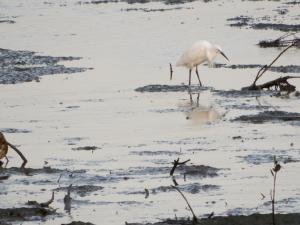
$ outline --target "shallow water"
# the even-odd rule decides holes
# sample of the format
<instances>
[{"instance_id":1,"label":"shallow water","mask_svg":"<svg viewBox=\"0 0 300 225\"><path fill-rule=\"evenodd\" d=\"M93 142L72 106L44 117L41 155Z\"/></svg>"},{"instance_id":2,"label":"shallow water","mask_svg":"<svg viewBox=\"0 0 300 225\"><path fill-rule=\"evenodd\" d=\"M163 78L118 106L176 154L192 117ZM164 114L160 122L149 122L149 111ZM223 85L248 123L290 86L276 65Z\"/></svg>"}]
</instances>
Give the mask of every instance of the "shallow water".
<instances>
[{"instance_id":1,"label":"shallow water","mask_svg":"<svg viewBox=\"0 0 300 225\"><path fill-rule=\"evenodd\" d=\"M267 22L262 18L267 15L277 23L298 24L297 7L274 1L217 1L207 2L199 1L176 5L170 5L158 2L128 4L124 2L101 4L80 4L76 1L54 1L46 2L6 0L0 2L0 15L2 20L12 20L16 23L0 23L0 48L33 51L39 55L83 57L79 60L60 62L66 66L81 68L94 68L77 74L62 74L43 76L40 81L10 85L1 85L1 100L0 128L10 142L18 146L29 160L27 167L36 169L47 168L28 174L16 172L12 169L2 172L10 175L9 179L1 182L1 208L22 207L29 200L44 202L50 198L52 190L60 187L89 185L103 188L91 188L87 195L81 196L75 191L70 193L73 199L70 213L64 211L63 197L67 194L64 188L56 193L53 206L61 216L45 218L44 224L59 224L76 220L87 221L97 224L122 224L126 221L130 222L153 221L190 215L183 200L175 191L170 191L168 186L173 184L169 174L173 161L179 157L183 160L191 159L189 166L204 165L219 169L216 176L189 176L177 169L174 176L199 216L213 212L217 215L260 212L270 212L270 207L267 203L272 180L269 170L272 166L272 155L277 155L284 166L278 178L278 212L299 212L300 193L298 176L299 166L299 124L295 121L267 121L263 123L240 122L235 120L238 116L256 114L268 110L300 113L299 97L276 97L270 92L259 97L228 90L233 89L238 90L250 84L259 68L236 69L199 67L199 73L204 84L211 87L198 90L191 96L187 91L139 92L134 89L151 84L179 85L187 82L189 72L182 68L174 68L173 80L169 82L169 62L175 63L182 52L198 39L207 39L222 46L232 65L268 64L282 49L262 49L257 46L258 41L281 36L283 32L276 30L260 30L232 27L227 19L242 15L260 18L257 22ZM278 60L277 66L298 65L300 49L292 49ZM9 168L20 165L21 161L13 151L9 151ZM261 81L265 81L278 76L278 72L268 71ZM281 16L276 9L287 8L289 13ZM73 150L95 145L96 150ZM150 12L143 10L129 10L139 8L154 9ZM149 197L145 198L145 188L151 191ZM293 84L300 87L300 80L292 80ZM226 63L222 58L217 58L216 63ZM29 221L22 224L37 224L37 221ZM262 200L260 192L268 197ZM283 204L287 199L293 199L287 204Z\"/></svg>"}]
</instances>

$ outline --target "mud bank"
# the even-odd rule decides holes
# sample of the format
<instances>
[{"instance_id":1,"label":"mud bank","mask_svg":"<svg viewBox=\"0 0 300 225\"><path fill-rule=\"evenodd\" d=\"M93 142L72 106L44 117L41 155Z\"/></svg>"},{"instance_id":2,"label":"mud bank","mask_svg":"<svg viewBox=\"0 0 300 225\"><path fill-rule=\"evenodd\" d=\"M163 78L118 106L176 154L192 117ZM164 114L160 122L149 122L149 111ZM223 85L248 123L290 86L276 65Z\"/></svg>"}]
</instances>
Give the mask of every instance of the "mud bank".
<instances>
[{"instance_id":1,"label":"mud bank","mask_svg":"<svg viewBox=\"0 0 300 225\"><path fill-rule=\"evenodd\" d=\"M237 69L259 69L263 67L264 67L264 65L258 64L238 64L234 65L220 64L215 64L215 68L220 68ZM287 65L285 66L271 66L268 70L279 73L300 73L300 66L296 65Z\"/></svg>"},{"instance_id":2,"label":"mud bank","mask_svg":"<svg viewBox=\"0 0 300 225\"><path fill-rule=\"evenodd\" d=\"M300 121L300 115L299 113L295 113L282 111L265 111L257 114L251 115L244 115L240 116L233 120L234 121L244 122L257 123L271 122L294 121Z\"/></svg>"},{"instance_id":3,"label":"mud bank","mask_svg":"<svg viewBox=\"0 0 300 225\"><path fill-rule=\"evenodd\" d=\"M218 217L214 217L211 219L201 219L198 224L209 225L233 225L231 224L240 225L262 225L271 224L272 220L272 215L270 214L252 214L254 215L244 216L236 216ZM300 214L279 214L275 216L278 223L278 224L299 225L300 223ZM183 219L173 220L170 219L162 222L152 223L125 223L128 225L193 225L193 221L191 220L185 220Z\"/></svg>"},{"instance_id":4,"label":"mud bank","mask_svg":"<svg viewBox=\"0 0 300 225\"><path fill-rule=\"evenodd\" d=\"M66 61L70 61L82 59L79 57L62 57L42 56L36 55L36 52L26 51L18 51L0 48L0 84L12 84L26 82L35 81L39 81L41 76L54 74L75 73L83 72L92 68L68 67L57 64Z\"/></svg>"},{"instance_id":5,"label":"mud bank","mask_svg":"<svg viewBox=\"0 0 300 225\"><path fill-rule=\"evenodd\" d=\"M143 93L144 92L175 92L196 91L208 90L212 88L206 87L199 87L199 85L194 86L182 85L169 85L151 84L153 85L148 85L141 87L136 88L135 91Z\"/></svg>"},{"instance_id":6,"label":"mud bank","mask_svg":"<svg viewBox=\"0 0 300 225\"><path fill-rule=\"evenodd\" d=\"M92 1L79 1L78 4L94 4L96 5L101 4L114 3L125 2L129 4L133 4L138 3L142 4L154 2L161 2L167 5L180 4L182 4L195 1L196 0L94 0ZM214 0L212 0L200 0L203 2L210 2Z\"/></svg>"},{"instance_id":7,"label":"mud bank","mask_svg":"<svg viewBox=\"0 0 300 225\"><path fill-rule=\"evenodd\" d=\"M29 208L25 207L22 207L18 208L14 208L0 209L0 224L7 222L18 221L25 221L29 220L32 221L36 220L38 221L47 216L56 214L54 210L47 208L35 207Z\"/></svg>"}]
</instances>

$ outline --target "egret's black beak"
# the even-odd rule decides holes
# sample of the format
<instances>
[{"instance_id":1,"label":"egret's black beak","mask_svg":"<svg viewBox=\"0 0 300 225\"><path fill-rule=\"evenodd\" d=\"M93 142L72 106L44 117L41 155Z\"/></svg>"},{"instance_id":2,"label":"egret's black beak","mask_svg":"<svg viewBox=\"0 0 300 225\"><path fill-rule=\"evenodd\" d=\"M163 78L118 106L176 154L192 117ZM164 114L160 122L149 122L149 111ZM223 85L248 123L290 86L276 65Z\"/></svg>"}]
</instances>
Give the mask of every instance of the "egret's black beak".
<instances>
[{"instance_id":1,"label":"egret's black beak","mask_svg":"<svg viewBox=\"0 0 300 225\"><path fill-rule=\"evenodd\" d=\"M225 54L221 51L220 50L220 54L223 56L225 56L223 57L227 59L228 62L229 60Z\"/></svg>"}]
</instances>

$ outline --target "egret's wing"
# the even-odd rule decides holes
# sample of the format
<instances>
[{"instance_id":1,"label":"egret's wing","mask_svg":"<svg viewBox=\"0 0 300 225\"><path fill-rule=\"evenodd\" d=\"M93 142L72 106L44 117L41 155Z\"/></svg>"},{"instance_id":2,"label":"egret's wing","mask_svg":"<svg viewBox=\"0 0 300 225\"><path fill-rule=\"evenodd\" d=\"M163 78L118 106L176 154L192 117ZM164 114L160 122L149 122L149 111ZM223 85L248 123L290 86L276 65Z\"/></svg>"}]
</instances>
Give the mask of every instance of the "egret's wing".
<instances>
[{"instance_id":1,"label":"egret's wing","mask_svg":"<svg viewBox=\"0 0 300 225\"><path fill-rule=\"evenodd\" d=\"M207 49L205 44L202 43L204 42L197 42L183 54L179 60L176 65L179 66L186 66L191 68L207 60L206 53L206 49Z\"/></svg>"}]
</instances>

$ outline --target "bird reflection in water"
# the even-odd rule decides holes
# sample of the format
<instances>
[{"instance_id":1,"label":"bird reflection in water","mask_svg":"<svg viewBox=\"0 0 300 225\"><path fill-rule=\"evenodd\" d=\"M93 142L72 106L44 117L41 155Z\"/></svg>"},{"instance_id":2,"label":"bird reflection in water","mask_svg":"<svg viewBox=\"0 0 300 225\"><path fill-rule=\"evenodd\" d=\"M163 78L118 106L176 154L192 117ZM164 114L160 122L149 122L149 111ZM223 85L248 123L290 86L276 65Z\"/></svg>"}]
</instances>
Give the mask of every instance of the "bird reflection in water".
<instances>
[{"instance_id":1,"label":"bird reflection in water","mask_svg":"<svg viewBox=\"0 0 300 225\"><path fill-rule=\"evenodd\" d=\"M199 104L200 93L194 93L189 92L189 96L190 100L187 104L182 105L187 120L191 120L193 122L197 124L203 124L212 122L220 119L225 115L220 113L212 106L208 107ZM192 95L196 95L196 100L195 102Z\"/></svg>"}]
</instances>

